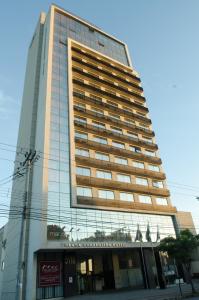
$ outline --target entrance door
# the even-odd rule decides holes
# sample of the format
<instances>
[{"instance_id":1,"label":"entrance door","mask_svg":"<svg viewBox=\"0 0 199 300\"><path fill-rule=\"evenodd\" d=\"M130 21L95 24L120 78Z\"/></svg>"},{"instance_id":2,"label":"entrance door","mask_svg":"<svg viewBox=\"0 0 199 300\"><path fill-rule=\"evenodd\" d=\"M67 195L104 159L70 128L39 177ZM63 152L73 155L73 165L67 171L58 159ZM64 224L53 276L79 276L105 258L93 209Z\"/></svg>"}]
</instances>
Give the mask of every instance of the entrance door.
<instances>
[{"instance_id":1,"label":"entrance door","mask_svg":"<svg viewBox=\"0 0 199 300\"><path fill-rule=\"evenodd\" d=\"M83 256L79 258L78 266L79 272L79 286L80 294L85 293L93 292L95 290L94 286L93 269L93 259L94 258L90 257Z\"/></svg>"},{"instance_id":2,"label":"entrance door","mask_svg":"<svg viewBox=\"0 0 199 300\"><path fill-rule=\"evenodd\" d=\"M103 254L103 265L104 283L104 289L114 289L115 287L114 273L113 266L112 257L112 253L110 252L108 252Z\"/></svg>"},{"instance_id":3,"label":"entrance door","mask_svg":"<svg viewBox=\"0 0 199 300\"><path fill-rule=\"evenodd\" d=\"M76 257L74 253L66 253L64 259L64 297L67 297L71 296L76 295L78 291L77 288L77 284L76 265Z\"/></svg>"}]
</instances>

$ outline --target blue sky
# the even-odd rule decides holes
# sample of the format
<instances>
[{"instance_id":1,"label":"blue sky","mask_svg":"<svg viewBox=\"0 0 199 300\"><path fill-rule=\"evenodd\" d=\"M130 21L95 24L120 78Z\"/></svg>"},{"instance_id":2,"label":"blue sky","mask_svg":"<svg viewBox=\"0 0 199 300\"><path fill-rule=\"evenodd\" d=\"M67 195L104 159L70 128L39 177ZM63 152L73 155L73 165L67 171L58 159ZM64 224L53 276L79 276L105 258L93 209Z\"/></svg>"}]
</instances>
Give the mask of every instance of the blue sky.
<instances>
[{"instance_id":1,"label":"blue sky","mask_svg":"<svg viewBox=\"0 0 199 300\"><path fill-rule=\"evenodd\" d=\"M194 196L199 195L199 128L198 124L199 118L199 36L198 32L199 24L199 0L193 0L105 0L67 0L55 2L60 6L90 21L109 33L114 35L128 44L134 67L140 73L156 137L171 193L171 199L174 205L180 210L187 210L192 212L195 219L199 220L199 205ZM47 11L51 2L46 0L20 0L18 1L5 1L1 2L0 19L1 52L0 62L0 143L16 145L18 127L28 46L34 31L40 11ZM6 193L11 184L3 185L1 179L13 173L14 148L7 148L0 144L0 203L10 203ZM5 219L0 220L0 226L4 223ZM178 187L174 184L178 182Z\"/></svg>"}]
</instances>

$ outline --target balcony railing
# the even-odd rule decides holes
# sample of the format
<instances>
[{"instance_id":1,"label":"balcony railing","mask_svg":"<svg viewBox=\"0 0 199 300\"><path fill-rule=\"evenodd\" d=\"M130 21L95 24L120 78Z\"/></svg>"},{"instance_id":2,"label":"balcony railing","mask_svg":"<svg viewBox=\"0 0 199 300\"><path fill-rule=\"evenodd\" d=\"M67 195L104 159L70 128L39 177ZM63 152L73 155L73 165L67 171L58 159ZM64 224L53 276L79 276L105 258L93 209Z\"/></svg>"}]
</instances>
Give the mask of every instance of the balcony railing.
<instances>
[{"instance_id":1,"label":"balcony railing","mask_svg":"<svg viewBox=\"0 0 199 300\"><path fill-rule=\"evenodd\" d=\"M118 200L103 199L95 197L88 197L78 196L77 199L77 204L88 206L97 207L103 207L107 209L110 208L108 209L114 208L118 210L137 211L144 211L145 213L168 214L174 214L177 212L176 207L170 206L164 206L151 204L147 204L136 202L130 202Z\"/></svg>"},{"instance_id":2,"label":"balcony railing","mask_svg":"<svg viewBox=\"0 0 199 300\"><path fill-rule=\"evenodd\" d=\"M92 140L84 139L77 137L75 137L75 142L81 145L84 147L91 149L100 150L108 153L112 153L117 155L119 156L137 159L137 160L144 161L157 164L160 165L162 162L160 158L159 157L155 157L149 156L143 153L134 152L129 150L119 148L109 145L99 143Z\"/></svg>"},{"instance_id":3,"label":"balcony railing","mask_svg":"<svg viewBox=\"0 0 199 300\"><path fill-rule=\"evenodd\" d=\"M120 85L116 85L112 82L109 80L100 78L97 74L95 75L88 72L85 72L81 69L77 67L73 66L72 70L82 75L97 81L97 82L101 82L103 84L109 85L111 88L118 89L123 92L128 94L131 95L135 96L135 95L143 97L139 94L142 93L142 89L141 92L138 88L138 92L136 91L129 91L127 87L125 88L124 86Z\"/></svg>"},{"instance_id":4,"label":"balcony railing","mask_svg":"<svg viewBox=\"0 0 199 300\"><path fill-rule=\"evenodd\" d=\"M102 93L107 96L118 99L118 100L121 98L116 95L117 94L110 92L112 91L105 91L101 89L96 86L95 87L93 83L93 85L89 83L87 84L83 82L83 80L75 78L73 78L73 83L80 84L80 85L84 84L84 86L87 86L91 89L99 92ZM134 97L137 98L144 100L146 99L144 97L132 92L131 92ZM143 107L141 104L140 107ZM132 103L131 101L128 102ZM123 99L122 96L121 99ZM127 98L126 101L128 101Z\"/></svg>"},{"instance_id":5,"label":"balcony railing","mask_svg":"<svg viewBox=\"0 0 199 300\"><path fill-rule=\"evenodd\" d=\"M154 135L154 132L150 130L145 129L133 124L131 124L127 122L119 120L111 116L100 113L90 110L86 109L86 108L75 105L74 104L74 109L79 112L86 116L97 118L99 121L102 120L106 122L110 123L117 127L123 127L127 129L128 130L133 130L134 133L143 133L148 136L151 137L155 136Z\"/></svg>"},{"instance_id":6,"label":"balcony railing","mask_svg":"<svg viewBox=\"0 0 199 300\"><path fill-rule=\"evenodd\" d=\"M132 166L119 164L114 162L106 161L94 158L86 157L78 155L75 156L77 163L78 163L84 166L98 168L104 168L107 170L125 173L125 174L136 175L142 176L155 179L158 180L165 180L166 178L165 174L161 172L152 171L144 168L137 168Z\"/></svg>"},{"instance_id":7,"label":"balcony railing","mask_svg":"<svg viewBox=\"0 0 199 300\"><path fill-rule=\"evenodd\" d=\"M140 121L145 122L149 124L151 124L151 120L147 118L140 116L132 112L125 110L121 109L117 107L101 101L84 95L76 92L73 92L73 96L75 96L82 99L89 101L92 101L93 105L95 103L101 106L107 107L108 108L112 110L117 113L118 112L122 114L123 116L125 113L125 116L130 116L134 118L139 120ZM132 107L138 105L125 99L119 97L115 95L112 96L118 100L118 101L122 101L126 102L127 101ZM85 83L79 80L78 79L78 84L83 84ZM105 92L106 91L98 90L101 92ZM146 110L148 111L147 107ZM147 129L146 130L147 132Z\"/></svg>"},{"instance_id":8,"label":"balcony railing","mask_svg":"<svg viewBox=\"0 0 199 300\"><path fill-rule=\"evenodd\" d=\"M122 68L123 67L119 68L120 67L110 65L110 63L108 62L103 61L105 60L100 60L99 62L104 65L108 67L108 68L112 68L112 69L122 73L125 74L125 75L130 77L137 82L140 83L140 78L139 78L133 74L129 71L125 72ZM82 55L91 59L92 61L93 59L95 64L96 62L96 57L93 55L86 52L83 52L79 49L75 47L72 47L72 50L80 54L81 55Z\"/></svg>"},{"instance_id":9,"label":"balcony railing","mask_svg":"<svg viewBox=\"0 0 199 300\"><path fill-rule=\"evenodd\" d=\"M104 179L93 177L91 177L78 175L77 174L76 179L78 185L82 185L107 189L117 190L143 194L146 195L150 195L164 197L169 197L170 195L170 191L164 188L156 188L149 186L140 185L132 183L121 182L108 179Z\"/></svg>"},{"instance_id":10,"label":"balcony railing","mask_svg":"<svg viewBox=\"0 0 199 300\"><path fill-rule=\"evenodd\" d=\"M105 128L101 128L100 126L90 125L92 124L87 124L84 122L80 122L82 121L75 120L74 122L76 126L85 128L87 131L92 132L96 134L99 134L104 137L112 137L121 141L131 143L136 146L140 146L147 147L147 149L153 150L157 150L158 148L157 144L152 143L144 141L138 138L130 137L130 136L117 133L114 131L109 130Z\"/></svg>"}]
</instances>

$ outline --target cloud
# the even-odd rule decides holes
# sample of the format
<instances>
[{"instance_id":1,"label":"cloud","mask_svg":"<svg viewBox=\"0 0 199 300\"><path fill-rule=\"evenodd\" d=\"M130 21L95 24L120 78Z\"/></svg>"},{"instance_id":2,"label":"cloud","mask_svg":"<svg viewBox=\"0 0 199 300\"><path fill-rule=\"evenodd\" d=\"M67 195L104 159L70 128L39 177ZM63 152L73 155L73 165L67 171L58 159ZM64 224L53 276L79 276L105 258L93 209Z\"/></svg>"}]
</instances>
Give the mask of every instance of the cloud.
<instances>
[{"instance_id":1,"label":"cloud","mask_svg":"<svg viewBox=\"0 0 199 300\"><path fill-rule=\"evenodd\" d=\"M19 110L19 102L15 99L6 93L2 90L0 88L0 118L3 119L7 119L16 114L18 114Z\"/></svg>"}]
</instances>

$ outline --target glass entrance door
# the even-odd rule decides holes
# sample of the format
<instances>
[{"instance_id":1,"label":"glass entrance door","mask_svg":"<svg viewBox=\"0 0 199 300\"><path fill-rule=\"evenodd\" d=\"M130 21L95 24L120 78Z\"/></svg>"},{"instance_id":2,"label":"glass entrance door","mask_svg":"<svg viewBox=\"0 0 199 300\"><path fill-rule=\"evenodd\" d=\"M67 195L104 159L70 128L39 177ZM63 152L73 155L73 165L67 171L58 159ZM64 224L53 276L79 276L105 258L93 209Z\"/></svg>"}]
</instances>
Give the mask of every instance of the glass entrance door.
<instances>
[{"instance_id":1,"label":"glass entrance door","mask_svg":"<svg viewBox=\"0 0 199 300\"><path fill-rule=\"evenodd\" d=\"M91 257L87 257L83 256L85 257L79 257L78 266L77 264L78 270L78 280L79 290L80 294L89 293L94 291L96 289L94 289L93 270L93 258Z\"/></svg>"}]
</instances>

